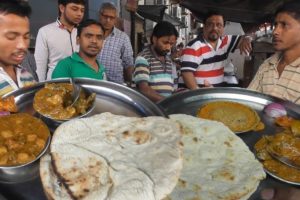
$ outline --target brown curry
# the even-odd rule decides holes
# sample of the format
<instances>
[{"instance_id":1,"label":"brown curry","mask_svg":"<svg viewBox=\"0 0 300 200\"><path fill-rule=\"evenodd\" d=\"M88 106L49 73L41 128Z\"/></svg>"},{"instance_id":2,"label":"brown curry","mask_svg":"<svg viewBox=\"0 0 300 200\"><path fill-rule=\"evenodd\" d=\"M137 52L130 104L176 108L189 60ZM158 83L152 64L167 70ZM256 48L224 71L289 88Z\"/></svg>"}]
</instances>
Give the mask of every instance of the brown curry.
<instances>
[{"instance_id":1,"label":"brown curry","mask_svg":"<svg viewBox=\"0 0 300 200\"><path fill-rule=\"evenodd\" d=\"M67 119L78 116L87 112L87 111L92 105L95 99L95 94L87 95L82 89L80 95L80 96L75 105L71 106L72 102L72 91L73 89L71 84L67 83L52 83L50 84L46 84L45 87L38 91L35 95L33 105L34 109L41 114L45 116L53 119L62 120Z\"/></svg>"},{"instance_id":2,"label":"brown curry","mask_svg":"<svg viewBox=\"0 0 300 200\"><path fill-rule=\"evenodd\" d=\"M265 168L272 173L286 180L296 182L300 182L300 170L288 166L272 158L268 153L266 149L267 147L279 156L283 156L287 158L300 166L300 138L296 136L293 130L296 128L291 124L298 124L298 122L294 123L290 122L289 121L290 127L286 127L286 123L283 124L286 128L283 132L275 134L274 136L269 136L263 137L255 144L255 148L258 157L262 162ZM298 121L297 119L293 121ZM277 121L276 122L278 125Z\"/></svg>"},{"instance_id":3,"label":"brown curry","mask_svg":"<svg viewBox=\"0 0 300 200\"><path fill-rule=\"evenodd\" d=\"M0 166L13 166L22 164L27 163L33 160L41 153L44 148L48 138L50 134L48 127L41 120L30 115L25 113L19 113L17 114L13 114L6 116L0 117Z\"/></svg>"}]
</instances>

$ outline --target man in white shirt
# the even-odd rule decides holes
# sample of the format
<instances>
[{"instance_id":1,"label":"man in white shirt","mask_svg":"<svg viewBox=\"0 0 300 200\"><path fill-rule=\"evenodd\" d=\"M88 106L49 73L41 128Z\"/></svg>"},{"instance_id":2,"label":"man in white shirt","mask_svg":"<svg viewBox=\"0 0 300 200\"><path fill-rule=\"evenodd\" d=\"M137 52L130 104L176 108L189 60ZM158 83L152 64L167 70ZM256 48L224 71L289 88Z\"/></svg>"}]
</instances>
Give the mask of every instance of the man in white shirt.
<instances>
[{"instance_id":1,"label":"man in white shirt","mask_svg":"<svg viewBox=\"0 0 300 200\"><path fill-rule=\"evenodd\" d=\"M84 14L85 4L85 0L58 0L59 10L59 18L54 22L43 27L39 29L36 41L35 50L35 58L37 67L36 71L39 79L39 81L50 80L53 71L58 62L65 57L70 56L75 52L77 52L79 48L76 42L77 30L76 26L82 21Z\"/></svg>"}]
</instances>

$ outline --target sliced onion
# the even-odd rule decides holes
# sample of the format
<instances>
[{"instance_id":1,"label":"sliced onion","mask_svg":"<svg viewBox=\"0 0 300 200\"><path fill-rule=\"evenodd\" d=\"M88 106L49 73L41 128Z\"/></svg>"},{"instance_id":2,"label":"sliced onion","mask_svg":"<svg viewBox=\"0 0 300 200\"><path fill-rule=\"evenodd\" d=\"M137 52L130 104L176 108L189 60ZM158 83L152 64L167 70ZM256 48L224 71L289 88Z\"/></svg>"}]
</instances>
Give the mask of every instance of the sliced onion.
<instances>
[{"instance_id":1,"label":"sliced onion","mask_svg":"<svg viewBox=\"0 0 300 200\"><path fill-rule=\"evenodd\" d=\"M264 109L264 113L265 112L267 116L274 118L277 118L282 116L286 116L287 114L287 112L284 106L278 103L270 103L272 104L268 104Z\"/></svg>"},{"instance_id":2,"label":"sliced onion","mask_svg":"<svg viewBox=\"0 0 300 200\"><path fill-rule=\"evenodd\" d=\"M10 115L10 112L6 111L0 111L0 117L3 116Z\"/></svg>"}]
</instances>

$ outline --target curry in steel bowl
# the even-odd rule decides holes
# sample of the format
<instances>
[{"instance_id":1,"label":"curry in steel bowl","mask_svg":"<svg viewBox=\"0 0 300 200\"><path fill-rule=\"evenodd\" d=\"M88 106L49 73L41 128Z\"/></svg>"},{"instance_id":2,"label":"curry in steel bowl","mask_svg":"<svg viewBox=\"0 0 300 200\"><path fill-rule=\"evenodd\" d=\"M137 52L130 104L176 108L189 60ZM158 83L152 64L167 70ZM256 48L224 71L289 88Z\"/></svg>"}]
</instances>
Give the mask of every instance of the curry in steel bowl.
<instances>
[{"instance_id":1,"label":"curry in steel bowl","mask_svg":"<svg viewBox=\"0 0 300 200\"><path fill-rule=\"evenodd\" d=\"M49 118L57 120L63 120L68 119L79 116L85 114L87 110L91 108L95 100L96 94L88 94L85 90L81 90L79 98L73 106L72 104L72 94L73 88L70 83L49 83L44 85L46 86L35 93L34 97L33 106L36 111L42 115Z\"/></svg>"},{"instance_id":2,"label":"curry in steel bowl","mask_svg":"<svg viewBox=\"0 0 300 200\"><path fill-rule=\"evenodd\" d=\"M0 166L15 166L24 164L35 160L45 147L45 145L50 135L50 131L44 122L37 118L25 113L18 113L0 117Z\"/></svg>"}]
</instances>

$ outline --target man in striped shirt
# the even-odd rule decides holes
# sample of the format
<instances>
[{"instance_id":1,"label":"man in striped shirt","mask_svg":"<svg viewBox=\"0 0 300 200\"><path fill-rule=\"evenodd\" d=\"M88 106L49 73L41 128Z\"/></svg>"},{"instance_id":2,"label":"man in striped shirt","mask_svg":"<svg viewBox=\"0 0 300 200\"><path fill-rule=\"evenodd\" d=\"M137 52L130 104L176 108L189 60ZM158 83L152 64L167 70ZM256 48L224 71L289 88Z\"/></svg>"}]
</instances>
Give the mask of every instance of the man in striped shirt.
<instances>
[{"instance_id":1,"label":"man in striped shirt","mask_svg":"<svg viewBox=\"0 0 300 200\"><path fill-rule=\"evenodd\" d=\"M291 101L297 104L300 104L300 34L300 3L288 3L280 8L276 11L273 35L273 44L274 48L277 52L262 64L248 88L249 89L257 91Z\"/></svg>"},{"instance_id":2,"label":"man in striped shirt","mask_svg":"<svg viewBox=\"0 0 300 200\"><path fill-rule=\"evenodd\" d=\"M183 55L181 58L181 72L182 76L179 80L180 86L184 85L186 87L190 89L196 89L203 85L208 86L210 85L219 86L223 83L224 75L224 67L226 63L226 60L230 52L233 52L236 48L240 49L241 53L249 53L251 50L251 40L247 37L228 35L223 36L224 28L224 19L222 15L218 12L210 11L205 17L203 21L204 23L203 31L203 35L199 35L196 39L192 40L183 51Z\"/></svg>"},{"instance_id":3,"label":"man in striped shirt","mask_svg":"<svg viewBox=\"0 0 300 200\"><path fill-rule=\"evenodd\" d=\"M33 84L34 80L31 74L19 65L25 57L29 43L30 36L29 29L29 16L31 9L27 2L22 1L18 0L2 0L0 4L0 71L0 97L7 93L14 91L21 87L27 86Z\"/></svg>"},{"instance_id":4,"label":"man in striped shirt","mask_svg":"<svg viewBox=\"0 0 300 200\"><path fill-rule=\"evenodd\" d=\"M171 58L168 54L171 50L172 46L176 44L178 33L176 29L172 24L168 22L163 21L155 25L152 33L151 40L151 45L146 47L137 57L135 61L134 73L133 74L133 79L139 91L154 102L161 100L165 97L171 95L174 90L174 79L172 71L175 66L172 62Z\"/></svg>"}]
</instances>

